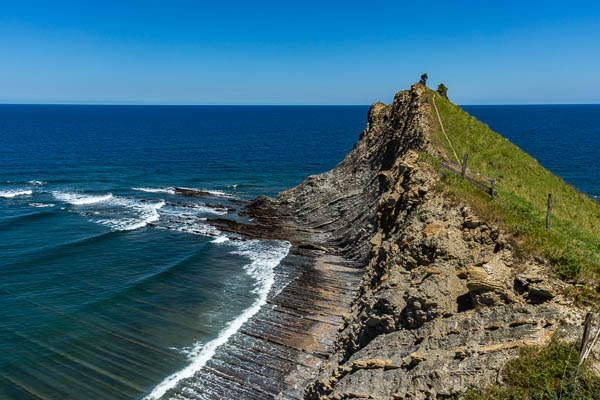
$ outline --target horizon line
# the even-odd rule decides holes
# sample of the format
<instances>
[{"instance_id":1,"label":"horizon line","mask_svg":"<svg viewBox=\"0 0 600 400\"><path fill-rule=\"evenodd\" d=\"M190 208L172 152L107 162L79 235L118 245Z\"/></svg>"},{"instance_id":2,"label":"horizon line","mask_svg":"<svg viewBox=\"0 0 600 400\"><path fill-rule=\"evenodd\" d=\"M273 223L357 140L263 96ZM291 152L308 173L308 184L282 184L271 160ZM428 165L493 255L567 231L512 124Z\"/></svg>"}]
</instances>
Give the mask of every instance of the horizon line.
<instances>
[{"instance_id":1,"label":"horizon line","mask_svg":"<svg viewBox=\"0 0 600 400\"><path fill-rule=\"evenodd\" d=\"M272 107L308 107L312 106L325 107L337 107L344 106L349 107L370 106L375 103L365 104L348 103L332 104L306 103L292 104L269 103L247 104L227 104L229 103L217 104L185 103L92 103L33 103L16 103L8 102L6 103L0 102L0 106L92 106L140 106L179 107ZM456 104L459 106L543 106L562 105L577 106L600 105L600 101L596 103L494 103L462 104Z\"/></svg>"}]
</instances>

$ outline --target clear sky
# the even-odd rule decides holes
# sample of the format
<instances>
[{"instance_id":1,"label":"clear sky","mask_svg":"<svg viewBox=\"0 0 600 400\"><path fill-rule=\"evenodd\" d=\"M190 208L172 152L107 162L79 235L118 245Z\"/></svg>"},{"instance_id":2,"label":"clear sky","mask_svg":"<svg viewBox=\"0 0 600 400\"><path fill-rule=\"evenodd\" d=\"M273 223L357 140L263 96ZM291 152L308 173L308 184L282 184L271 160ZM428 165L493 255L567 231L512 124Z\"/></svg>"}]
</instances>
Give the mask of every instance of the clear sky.
<instances>
[{"instance_id":1,"label":"clear sky","mask_svg":"<svg viewBox=\"0 0 600 400\"><path fill-rule=\"evenodd\" d=\"M52 1L0 0L0 103L207 104L369 104L378 100L390 102L394 92L407 87L427 71L433 88L442 80L449 88L449 97L458 104L590 103L600 103L600 2L596 1L409 1L240 1L109 1Z\"/></svg>"}]
</instances>

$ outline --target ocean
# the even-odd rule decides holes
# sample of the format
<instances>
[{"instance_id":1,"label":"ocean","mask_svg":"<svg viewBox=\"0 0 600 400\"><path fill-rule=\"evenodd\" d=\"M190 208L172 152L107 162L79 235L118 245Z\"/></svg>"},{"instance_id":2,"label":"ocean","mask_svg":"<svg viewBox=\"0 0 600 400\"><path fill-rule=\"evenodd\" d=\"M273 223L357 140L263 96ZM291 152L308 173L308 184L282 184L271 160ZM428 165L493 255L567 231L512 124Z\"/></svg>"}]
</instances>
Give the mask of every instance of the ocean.
<instances>
[{"instance_id":1,"label":"ocean","mask_svg":"<svg viewBox=\"0 0 600 400\"><path fill-rule=\"evenodd\" d=\"M368 106L92 106L0 105L0 399L158 399L180 379L201 368L219 346L265 303L267 294L278 282L273 269L289 250L289 243L263 240L237 241L207 224L206 218L245 218L236 214L243 201L264 194L271 196L300 182L308 175L323 172L338 164L353 145L366 124ZM600 105L586 106L468 106L464 108L537 158L546 167L592 197L600 196L596 173L600 157ZM176 192L176 186L203 191L203 197L186 197Z\"/></svg>"}]
</instances>

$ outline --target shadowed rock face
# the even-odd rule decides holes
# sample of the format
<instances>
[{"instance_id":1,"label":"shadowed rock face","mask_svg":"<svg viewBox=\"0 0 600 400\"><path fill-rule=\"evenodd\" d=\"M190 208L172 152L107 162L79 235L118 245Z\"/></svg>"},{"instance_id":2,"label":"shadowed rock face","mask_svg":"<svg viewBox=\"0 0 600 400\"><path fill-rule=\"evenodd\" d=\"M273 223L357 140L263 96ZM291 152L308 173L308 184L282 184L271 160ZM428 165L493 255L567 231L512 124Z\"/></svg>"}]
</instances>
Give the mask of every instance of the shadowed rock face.
<instances>
[{"instance_id":1,"label":"shadowed rock face","mask_svg":"<svg viewBox=\"0 0 600 400\"><path fill-rule=\"evenodd\" d=\"M502 367L522 346L546 343L558 329L571 336L580 317L561 294L560 283L548 278L543 265L517 257L503 231L479 219L472 211L435 190L439 175L429 164L419 161L418 150L441 157L431 139L431 112L422 86L416 84L409 90L397 93L392 105L374 104L369 111L367 127L345 159L330 172L308 177L304 182L272 199L260 196L245 209L254 222L250 225L224 219L210 220L217 228L245 236L289 240L293 245L289 256L278 270L290 276L288 285L270 297L269 306L242 329L232 342L229 355L214 358L236 360L235 343L245 343L244 351L258 350L262 356L242 379L213 360L201 373L221 398L330 398L423 399L444 398L499 379ZM300 317L277 322L278 313ZM266 387L250 372L258 369ZM283 357L270 357L270 353L287 355Z\"/></svg>"},{"instance_id":2,"label":"shadowed rock face","mask_svg":"<svg viewBox=\"0 0 600 400\"><path fill-rule=\"evenodd\" d=\"M215 398L224 399L301 398L305 388L317 375L321 366L334 351L338 331L343 325L343 316L350 314L352 301L356 294L371 245L370 241L377 229L378 200L387 183L386 177L379 174L396 162L397 156L411 148L426 146L427 139L424 133L428 131L427 104L421 99L422 91L419 87L397 94L393 105L376 104L371 108L367 126L354 148L335 169L324 174L310 177L297 187L281 193L275 200L261 196L247 206L244 212L254 221L250 224L224 218L207 220L220 230L237 233L242 238L254 238L288 240L293 244L290 253L276 270L280 286L270 294L268 304L222 347L208 364L192 378L185 380L166 395L171 398ZM200 194L181 189L182 194L195 196Z\"/></svg>"},{"instance_id":3,"label":"shadowed rock face","mask_svg":"<svg viewBox=\"0 0 600 400\"><path fill-rule=\"evenodd\" d=\"M292 209L308 210L299 217L313 227L326 220L330 229L321 237L338 245L344 253L364 262L365 270L358 293L336 342L336 351L322 368L319 376L306 390L305 397L311 399L375 398L380 399L429 399L450 397L473 387L484 386L500 379L503 366L523 346L545 344L558 329L572 337L581 316L561 294L561 283L549 278L544 266L517 256L504 232L479 218L469 209L434 189L440 177L430 164L419 161L417 150L441 157L430 139L430 112L419 85L398 94L391 106L373 105L367 128L350 154L337 168L282 194L277 200ZM338 208L333 203L323 208L301 205L319 202L312 196L334 198L334 188L344 188L337 195L344 203ZM359 186L365 189L357 195Z\"/></svg>"},{"instance_id":4,"label":"shadowed rock face","mask_svg":"<svg viewBox=\"0 0 600 400\"><path fill-rule=\"evenodd\" d=\"M315 234L309 239L324 246L332 247L351 259L365 261L370 249L369 241L377 229L377 219L376 215L380 196L388 183L386 173L408 149L419 149L428 147L428 133L430 129L429 106L423 97L424 88L415 85L411 90L403 91L396 94L392 105L374 104L369 111L367 126L358 141L342 162L332 170L323 174L310 176L298 186L280 193L275 200L260 196L250 207L252 215L276 215L281 218L291 221L296 225L312 229Z\"/></svg>"},{"instance_id":5,"label":"shadowed rock face","mask_svg":"<svg viewBox=\"0 0 600 400\"><path fill-rule=\"evenodd\" d=\"M517 259L502 232L483 221L473 224L475 217L470 210L453 203L432 189L437 174L408 152L402 159L404 164L415 168L400 168L391 175L398 177L394 187L382 194L378 214L379 228L371 241L371 251L358 295L337 342L337 351L307 392L307 398L328 398L337 399L364 396L381 399L424 399L443 398L462 392L472 386L481 386L497 380L504 365L522 346L546 343L558 329L571 329L567 319L573 316L562 298L546 296L544 300L533 302L526 293L515 290L516 271L527 270L538 277L527 280L540 282L548 292L558 292L557 284L546 279L541 268L527 260Z\"/></svg>"}]
</instances>

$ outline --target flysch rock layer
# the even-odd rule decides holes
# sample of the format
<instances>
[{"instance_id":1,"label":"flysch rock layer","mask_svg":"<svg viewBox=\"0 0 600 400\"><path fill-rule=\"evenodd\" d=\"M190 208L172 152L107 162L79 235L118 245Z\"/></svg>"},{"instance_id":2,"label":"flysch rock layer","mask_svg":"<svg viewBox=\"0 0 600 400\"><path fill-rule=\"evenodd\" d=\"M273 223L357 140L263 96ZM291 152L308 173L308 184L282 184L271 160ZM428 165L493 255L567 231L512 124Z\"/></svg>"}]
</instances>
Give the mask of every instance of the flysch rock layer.
<instances>
[{"instance_id":1,"label":"flysch rock layer","mask_svg":"<svg viewBox=\"0 0 600 400\"><path fill-rule=\"evenodd\" d=\"M236 398L377 399L430 399L451 397L468 389L501 381L501 370L508 360L516 356L521 346L546 344L557 331L572 338L577 334L582 316L563 295L563 284L549 275L543 261L518 257L506 233L476 216L470 209L434 190L440 175L430 164L419 161L419 151L440 158L441 154L431 139L431 108L425 98L425 88L415 84L411 89L397 93L391 105L375 103L369 111L367 127L345 159L331 171L310 177L295 188L280 193L276 200L260 196L246 210L256 223L250 225L224 220L211 220L218 228L252 237L289 240L294 247L281 268L287 274L301 266L301 280L295 280L270 301L271 308L260 312L271 315L279 307L291 306L289 315L314 316L312 307L334 309L325 317L312 317L299 324L294 320L274 324L266 317L253 319L239 336L250 327L254 339L267 338L260 344L254 344L268 356L270 344L296 350L277 365L277 373L264 373L275 383L261 393L248 393ZM328 280L321 280L325 260L333 260L328 271ZM316 331L320 336L318 347L311 337ZM301 264L292 260L300 255Z\"/></svg>"}]
</instances>

